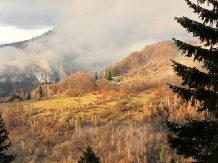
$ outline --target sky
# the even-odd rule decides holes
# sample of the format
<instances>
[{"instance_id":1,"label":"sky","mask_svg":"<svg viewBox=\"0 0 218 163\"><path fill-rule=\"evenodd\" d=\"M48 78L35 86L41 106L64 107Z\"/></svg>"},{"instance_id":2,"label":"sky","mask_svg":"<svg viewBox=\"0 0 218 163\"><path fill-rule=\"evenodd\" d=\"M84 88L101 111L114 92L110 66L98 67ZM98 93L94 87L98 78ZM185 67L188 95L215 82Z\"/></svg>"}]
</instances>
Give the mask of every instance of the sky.
<instances>
[{"instance_id":1,"label":"sky","mask_svg":"<svg viewBox=\"0 0 218 163\"><path fill-rule=\"evenodd\" d=\"M9 0L11 1L0 0L0 43L7 43L30 39L43 33L54 27L59 26L67 21L73 25L78 26L74 23L78 23L81 25L87 24L86 29L82 29L88 31L92 28L99 27L103 28L109 25L108 31L112 28L118 32L122 29L122 33L132 32L132 34L138 34L154 41L172 37L172 35L185 35L184 31L181 30L173 19L175 16L190 15L190 11L183 0L169 0L163 1L159 0L153 1L145 0L141 1L123 0L67 0L63 1L53 0L39 0L35 1L25 0Z\"/></svg>"},{"instance_id":2,"label":"sky","mask_svg":"<svg viewBox=\"0 0 218 163\"><path fill-rule=\"evenodd\" d=\"M11 65L21 65L22 69L33 61L36 55L48 60L52 64L56 65L63 55L74 55L74 61L70 64L83 65L83 69L87 69L91 66L96 70L113 63L122 59L132 52L141 50L147 45L163 40L168 40L173 37L181 39L187 39L192 37L173 19L175 17L188 16L186 17L196 18L191 9L190 10L183 0L139 0L135 1L131 0L68 0L61 1L57 0L39 0L35 1L27 0L0 0L0 44L8 43L31 39L44 33L51 29L55 28L55 35L46 40L36 42L29 44L27 48L18 52L12 48L4 48L0 50L0 62L5 62L15 60ZM13 53L19 53L19 57ZM4 68L0 71L5 71Z\"/></svg>"}]
</instances>

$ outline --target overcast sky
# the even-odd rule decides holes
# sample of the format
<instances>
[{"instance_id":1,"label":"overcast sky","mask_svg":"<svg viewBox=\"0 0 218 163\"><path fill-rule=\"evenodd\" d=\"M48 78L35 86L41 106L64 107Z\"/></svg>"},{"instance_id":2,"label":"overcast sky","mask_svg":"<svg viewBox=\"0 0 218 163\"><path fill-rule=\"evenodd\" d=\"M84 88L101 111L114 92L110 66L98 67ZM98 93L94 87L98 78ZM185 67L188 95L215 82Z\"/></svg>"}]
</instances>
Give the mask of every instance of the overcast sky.
<instances>
[{"instance_id":1,"label":"overcast sky","mask_svg":"<svg viewBox=\"0 0 218 163\"><path fill-rule=\"evenodd\" d=\"M28 56L35 53L45 56L49 59L52 55L53 58L60 59L57 56L65 53L70 54L74 53L78 55L77 64L83 63L86 60L93 64L101 62L105 62L105 64L110 64L123 58L133 51L140 51L146 45L163 40L168 40L174 37L181 39L186 39L191 37L174 19L174 17L187 16L192 18L196 17L188 7L183 0L135 0L71 0L39 0L35 1L31 0L0 0L0 44L20 41L30 39L56 27L56 36L46 42L47 48L44 43L40 43L29 45L22 56ZM7 49L7 53L4 51L0 51L0 55L8 55L8 50L12 56L12 50ZM5 58L10 59L18 56L13 56ZM23 62L18 60L16 63ZM106 60L112 61L107 63ZM100 65L100 67L105 65Z\"/></svg>"},{"instance_id":2,"label":"overcast sky","mask_svg":"<svg viewBox=\"0 0 218 163\"><path fill-rule=\"evenodd\" d=\"M64 23L70 23L78 33L93 30L93 28L104 28L105 35L112 32L122 33L123 38L134 35L136 41L153 40L169 39L174 36L186 37L184 29L183 31L173 19L176 16L190 15L191 11L185 4L184 0L157 0L153 1L149 0L140 0L136 1L130 0L68 0L61 1L57 0L39 0L35 1L27 0L0 0L0 41L1 43L25 40L37 36L54 27L59 26ZM96 37L104 37L102 36L96 35ZM79 29L81 25L83 29Z\"/></svg>"}]
</instances>

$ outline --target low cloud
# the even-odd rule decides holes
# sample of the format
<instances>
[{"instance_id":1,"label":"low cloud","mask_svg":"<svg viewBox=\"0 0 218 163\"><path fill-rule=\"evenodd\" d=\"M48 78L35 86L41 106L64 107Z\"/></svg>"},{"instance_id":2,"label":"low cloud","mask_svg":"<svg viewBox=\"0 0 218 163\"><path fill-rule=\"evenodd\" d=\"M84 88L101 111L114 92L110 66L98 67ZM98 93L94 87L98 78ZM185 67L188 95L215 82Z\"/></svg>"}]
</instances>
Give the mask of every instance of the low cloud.
<instances>
[{"instance_id":1,"label":"low cloud","mask_svg":"<svg viewBox=\"0 0 218 163\"><path fill-rule=\"evenodd\" d=\"M10 64L16 66L21 70L30 65L38 60L43 59L47 60L53 69L58 69L59 63L65 63L72 72L75 66L77 70L94 72L121 60L133 51L140 51L146 45L162 40L170 39L173 37L185 39L190 37L182 27L181 27L173 20L175 16L190 15L192 14L184 2L172 0L162 1L163 0L150 1L146 0L137 2L129 0L125 1L120 0L116 1L103 1L99 0L87 1L83 0L79 1L74 0L58 1L44 1L40 0L36 2L25 0L16 0L5 3L0 2L0 12L2 24L14 25L20 28L29 29L38 28L44 26L57 26L53 31L52 35L31 42L23 49L19 49L8 47L0 49L1 60L1 64L0 68L2 73Z\"/></svg>"}]
</instances>

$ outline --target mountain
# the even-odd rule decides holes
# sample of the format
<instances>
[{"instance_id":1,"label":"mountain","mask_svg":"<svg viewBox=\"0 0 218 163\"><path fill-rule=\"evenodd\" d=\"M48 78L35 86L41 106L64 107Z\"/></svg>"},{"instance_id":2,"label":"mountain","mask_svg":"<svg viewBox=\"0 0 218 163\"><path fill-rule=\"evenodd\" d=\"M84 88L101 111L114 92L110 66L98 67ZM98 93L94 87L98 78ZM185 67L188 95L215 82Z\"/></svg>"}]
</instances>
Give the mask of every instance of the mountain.
<instances>
[{"instance_id":1,"label":"mountain","mask_svg":"<svg viewBox=\"0 0 218 163\"><path fill-rule=\"evenodd\" d=\"M75 45L78 41L64 33L61 33L58 27L45 33L40 36L32 38L32 39L8 44L0 45L0 52L1 60L4 64L0 65L0 82L5 82L3 81L9 80L13 82L30 80L36 83L55 83L74 73L79 71L83 71L87 72L89 71L94 72L98 71L107 65L108 63L104 61L99 57L93 56L97 53L91 53L92 49L85 46ZM102 54L99 51L98 54ZM1 92L0 95L1 98Z\"/></svg>"},{"instance_id":2,"label":"mountain","mask_svg":"<svg viewBox=\"0 0 218 163\"><path fill-rule=\"evenodd\" d=\"M161 74L161 73L156 71L165 71L165 70L170 68L170 59L174 59L179 57L181 54L173 43L172 41L167 40L165 41L161 41L150 45L146 45L141 51L137 51L133 52L121 61L114 64L106 68L113 70L117 77L118 76L124 76L122 75L133 77L131 76L139 75L144 76L151 75L156 73Z\"/></svg>"},{"instance_id":3,"label":"mountain","mask_svg":"<svg viewBox=\"0 0 218 163\"><path fill-rule=\"evenodd\" d=\"M33 38L29 40L26 40L17 42L11 43L0 45L0 48L7 47L14 47L18 48L23 49L31 42L37 41L43 38L49 37L50 36L54 34L54 32L55 28L51 30L50 30L43 34L39 36Z\"/></svg>"},{"instance_id":4,"label":"mountain","mask_svg":"<svg viewBox=\"0 0 218 163\"><path fill-rule=\"evenodd\" d=\"M0 67L1 68L0 77L0 97L8 96L14 92L20 93L22 92L26 93L33 89L41 83L47 83L56 82L63 78L67 76L63 70L63 68L60 64L58 70L53 68L50 63L46 60L37 56L40 54L35 54L30 50L30 46L40 42L40 44L45 44L54 34L55 28L45 33L40 36L32 38L32 39L13 43L0 45L0 54L3 59L4 57L3 63ZM37 57L39 59L33 59Z\"/></svg>"},{"instance_id":5,"label":"mountain","mask_svg":"<svg viewBox=\"0 0 218 163\"><path fill-rule=\"evenodd\" d=\"M66 75L64 71L63 73L63 68L60 64L59 69L60 70L55 70L53 69L48 61L44 59L40 59L40 55L37 60L30 61L25 61L22 63L26 62L30 62L25 65L24 70L19 70L20 66L18 63L13 65L8 64L5 69L0 76L0 81L2 81L9 80L13 82L20 81L30 80L33 82L39 83L50 82L56 82L60 79L61 79L67 76ZM0 50L4 51L1 53L7 53L7 49L11 49L14 54L11 54L11 50L9 55L15 55L13 59L17 56L16 52L21 57L23 57L23 60L29 59L32 52L30 48L30 47L39 42L41 43L39 44L46 44L49 40L54 34L55 32L55 28L41 35L42 36L35 37L29 40L0 45ZM33 54L34 56L32 57L38 57L36 56L40 54ZM29 55L29 58L26 57L26 55ZM21 54L18 53L20 52Z\"/></svg>"},{"instance_id":6,"label":"mountain","mask_svg":"<svg viewBox=\"0 0 218 163\"><path fill-rule=\"evenodd\" d=\"M15 43L3 45L2 44L0 49L11 48L18 51L20 50L23 52L19 55L26 55L27 59L35 58L32 63L28 63L21 69L16 65L12 65L8 66L0 76L0 97L8 96L13 92L21 93L22 92L25 94L30 91L34 88L41 83L55 83L78 71L90 72L89 69L82 69L74 62L77 58L77 54L67 53L58 55L59 58L52 59L53 51L44 50L44 46L49 47L48 40L50 39L55 40L56 31L54 29L42 35L33 39ZM139 75L146 76L150 78L153 78L155 74L163 74L170 66L170 59L177 58L180 54L177 49L174 45L172 41L162 41L151 45L147 45L140 51L133 52L121 61L116 63L108 68L114 70L116 76L130 76ZM33 53L31 47L35 47L34 50L39 51ZM46 57L43 56L50 56Z\"/></svg>"}]
</instances>

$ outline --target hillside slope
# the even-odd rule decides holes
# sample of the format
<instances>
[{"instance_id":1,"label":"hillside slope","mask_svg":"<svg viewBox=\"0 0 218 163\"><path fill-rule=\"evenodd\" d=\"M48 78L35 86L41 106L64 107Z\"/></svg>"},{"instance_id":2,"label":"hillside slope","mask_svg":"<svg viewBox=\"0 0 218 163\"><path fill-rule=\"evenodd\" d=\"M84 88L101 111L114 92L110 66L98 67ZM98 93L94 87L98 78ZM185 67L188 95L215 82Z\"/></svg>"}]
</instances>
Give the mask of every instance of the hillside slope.
<instances>
[{"instance_id":1,"label":"hillside slope","mask_svg":"<svg viewBox=\"0 0 218 163\"><path fill-rule=\"evenodd\" d=\"M170 64L170 59L174 59L181 55L180 54L175 46L172 41L166 40L168 41L164 41L158 42L154 44L145 46L141 51L137 51L133 52L128 56L121 61L116 63L108 68L113 69L116 75L124 75L129 76L136 75L147 75L148 73L152 73L148 71L151 71L159 67L169 66Z\"/></svg>"}]
</instances>

